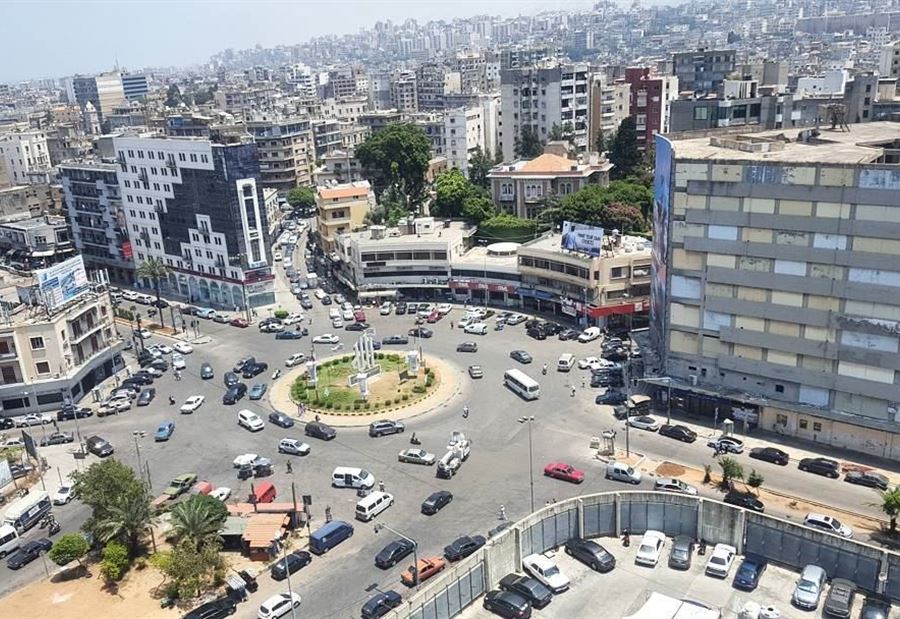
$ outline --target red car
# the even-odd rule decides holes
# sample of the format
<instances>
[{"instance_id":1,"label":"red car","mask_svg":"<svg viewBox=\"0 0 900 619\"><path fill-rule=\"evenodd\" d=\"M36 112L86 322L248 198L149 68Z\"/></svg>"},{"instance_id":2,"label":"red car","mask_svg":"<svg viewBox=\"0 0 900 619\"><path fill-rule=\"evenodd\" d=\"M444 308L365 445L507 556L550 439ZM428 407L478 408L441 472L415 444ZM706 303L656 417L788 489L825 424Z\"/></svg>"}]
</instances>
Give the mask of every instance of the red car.
<instances>
[{"instance_id":1,"label":"red car","mask_svg":"<svg viewBox=\"0 0 900 619\"><path fill-rule=\"evenodd\" d=\"M233 318L229 323L230 325L241 328L245 328L249 326L250 323L244 318Z\"/></svg>"},{"instance_id":2,"label":"red car","mask_svg":"<svg viewBox=\"0 0 900 619\"><path fill-rule=\"evenodd\" d=\"M433 556L418 559L418 582L421 583L430 578L447 567L447 562L443 557L437 556ZM412 565L401 574L401 582L405 585L411 587L416 585L416 571Z\"/></svg>"},{"instance_id":3,"label":"red car","mask_svg":"<svg viewBox=\"0 0 900 619\"><path fill-rule=\"evenodd\" d=\"M546 466L544 470L544 475L550 477L574 483L582 483L584 480L584 472L564 463L551 463Z\"/></svg>"},{"instance_id":4,"label":"red car","mask_svg":"<svg viewBox=\"0 0 900 619\"><path fill-rule=\"evenodd\" d=\"M430 313L427 318L427 322L432 324L437 322L444 316L435 310Z\"/></svg>"},{"instance_id":5,"label":"red car","mask_svg":"<svg viewBox=\"0 0 900 619\"><path fill-rule=\"evenodd\" d=\"M356 322L366 322L366 318L365 313L361 310L356 310L353 315Z\"/></svg>"}]
</instances>

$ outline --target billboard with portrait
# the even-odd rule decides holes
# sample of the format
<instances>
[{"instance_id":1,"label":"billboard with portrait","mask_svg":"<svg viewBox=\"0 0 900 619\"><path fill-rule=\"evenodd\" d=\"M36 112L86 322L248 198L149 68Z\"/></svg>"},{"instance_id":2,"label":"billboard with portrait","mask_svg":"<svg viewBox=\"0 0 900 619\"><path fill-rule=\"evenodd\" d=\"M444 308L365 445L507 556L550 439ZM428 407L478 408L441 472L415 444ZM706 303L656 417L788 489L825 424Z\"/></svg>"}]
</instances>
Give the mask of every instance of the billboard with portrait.
<instances>
[{"instance_id":1,"label":"billboard with portrait","mask_svg":"<svg viewBox=\"0 0 900 619\"><path fill-rule=\"evenodd\" d=\"M89 285L82 257L77 256L47 268L34 271L42 299L48 309L56 308L80 296L88 290Z\"/></svg>"},{"instance_id":2,"label":"billboard with portrait","mask_svg":"<svg viewBox=\"0 0 900 619\"><path fill-rule=\"evenodd\" d=\"M667 260L668 262L672 188L674 172L674 152L671 142L658 133L655 137L655 164L653 210L652 286L651 291L651 329L661 363L665 364L665 335L667 327L666 312L668 285Z\"/></svg>"},{"instance_id":3,"label":"billboard with portrait","mask_svg":"<svg viewBox=\"0 0 900 619\"><path fill-rule=\"evenodd\" d=\"M563 221L562 230L561 248L564 250L583 253L595 257L599 257L603 240L604 232L603 228L567 221Z\"/></svg>"}]
</instances>

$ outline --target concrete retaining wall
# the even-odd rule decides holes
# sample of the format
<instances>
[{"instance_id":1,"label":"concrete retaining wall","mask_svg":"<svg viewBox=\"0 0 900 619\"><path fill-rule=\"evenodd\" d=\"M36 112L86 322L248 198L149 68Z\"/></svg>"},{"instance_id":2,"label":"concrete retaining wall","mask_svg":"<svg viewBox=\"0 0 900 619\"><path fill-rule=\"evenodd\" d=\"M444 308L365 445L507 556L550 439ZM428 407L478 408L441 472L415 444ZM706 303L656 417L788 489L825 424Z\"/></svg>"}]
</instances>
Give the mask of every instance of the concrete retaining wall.
<instances>
[{"instance_id":1,"label":"concrete retaining wall","mask_svg":"<svg viewBox=\"0 0 900 619\"><path fill-rule=\"evenodd\" d=\"M500 579L510 572L520 571L521 557L560 546L571 537L580 536L587 538L619 536L625 527L635 536L649 529L661 530L669 536L684 535L701 538L709 544L726 543L735 546L739 552L761 555L770 561L798 569L809 563L821 565L831 577L853 579L863 591L883 593L896 602L900 601L900 554L887 552L864 543L827 534L784 520L751 512L713 500L660 492L629 491L588 495L559 502L531 514L489 542L482 550L451 567L408 596L405 605L386 616L392 619L450 619L485 592L495 587Z\"/></svg>"}]
</instances>

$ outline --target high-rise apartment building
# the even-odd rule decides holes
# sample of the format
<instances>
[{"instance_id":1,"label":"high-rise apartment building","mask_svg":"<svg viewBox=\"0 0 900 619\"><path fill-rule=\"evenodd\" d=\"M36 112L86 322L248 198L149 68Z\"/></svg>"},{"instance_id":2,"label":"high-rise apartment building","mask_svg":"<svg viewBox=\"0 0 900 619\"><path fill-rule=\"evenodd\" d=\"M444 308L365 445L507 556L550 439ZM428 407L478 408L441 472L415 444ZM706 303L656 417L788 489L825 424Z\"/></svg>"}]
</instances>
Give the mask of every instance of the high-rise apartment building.
<instances>
[{"instance_id":1,"label":"high-rise apartment building","mask_svg":"<svg viewBox=\"0 0 900 619\"><path fill-rule=\"evenodd\" d=\"M315 160L315 147L311 123L308 117L272 118L258 117L245 123L247 130L255 139L259 158L260 175L263 186L275 189L283 198L291 189L301 186L310 186L312 182L312 172Z\"/></svg>"},{"instance_id":2,"label":"high-rise apartment building","mask_svg":"<svg viewBox=\"0 0 900 619\"><path fill-rule=\"evenodd\" d=\"M639 148L644 149L652 147L655 133L667 133L669 129L670 102L678 97L678 78L673 76L654 75L648 67L630 67L625 70L624 81L630 85L630 116L634 119L638 136Z\"/></svg>"},{"instance_id":3,"label":"high-rise apartment building","mask_svg":"<svg viewBox=\"0 0 900 619\"><path fill-rule=\"evenodd\" d=\"M900 40L896 40L884 46L881 50L879 64L879 72L884 77L900 77Z\"/></svg>"},{"instance_id":4,"label":"high-rise apartment building","mask_svg":"<svg viewBox=\"0 0 900 619\"><path fill-rule=\"evenodd\" d=\"M149 91L147 77L142 74L136 74L122 73L121 79L124 95L128 100L138 99L147 95Z\"/></svg>"},{"instance_id":5,"label":"high-rise apartment building","mask_svg":"<svg viewBox=\"0 0 900 619\"><path fill-rule=\"evenodd\" d=\"M547 140L553 126L570 124L574 131L574 142L577 148L584 150L589 148L590 122L591 71L589 65L581 63L559 64L555 60L539 64L516 69L509 69L501 71L501 116L500 139L504 160L511 161L515 158L514 145L526 126L530 127L541 140Z\"/></svg>"},{"instance_id":6,"label":"high-rise apartment building","mask_svg":"<svg viewBox=\"0 0 900 619\"><path fill-rule=\"evenodd\" d=\"M412 71L401 71L391 77L390 87L392 107L401 112L414 112L418 110L418 97L416 73Z\"/></svg>"},{"instance_id":7,"label":"high-rise apartment building","mask_svg":"<svg viewBox=\"0 0 900 619\"><path fill-rule=\"evenodd\" d=\"M129 235L132 241L135 262L139 264L152 257L162 260L171 271L161 287L166 295L199 304L222 308L254 306L275 302L270 244L257 146L250 135L230 136L220 142L198 138L160 138L123 135L113 139L119 166L117 173ZM151 282L140 282L149 287Z\"/></svg>"},{"instance_id":8,"label":"high-rise apartment building","mask_svg":"<svg viewBox=\"0 0 900 619\"><path fill-rule=\"evenodd\" d=\"M72 239L87 268L92 270L105 269L111 282L126 285L133 285L135 265L132 244L129 238L127 219L122 204L117 174L119 166L112 162L94 161L66 162L58 166L63 195L65 216L72 234Z\"/></svg>"},{"instance_id":9,"label":"high-rise apartment building","mask_svg":"<svg viewBox=\"0 0 900 619\"><path fill-rule=\"evenodd\" d=\"M121 74L115 71L93 76L76 76L70 79L68 94L70 102L83 108L87 102L91 102L101 118L106 114L125 103L126 95ZM135 89L134 82L129 81L129 89Z\"/></svg>"},{"instance_id":10,"label":"high-rise apartment building","mask_svg":"<svg viewBox=\"0 0 900 619\"><path fill-rule=\"evenodd\" d=\"M423 63L416 68L416 82L417 110L422 111L432 111L444 109L445 79L445 69L442 65L435 63Z\"/></svg>"},{"instance_id":11,"label":"high-rise apartment building","mask_svg":"<svg viewBox=\"0 0 900 619\"><path fill-rule=\"evenodd\" d=\"M46 173L51 167L46 135L43 130L33 129L15 129L5 133L0 133L0 158L3 162L8 180L12 185L19 185L46 182Z\"/></svg>"},{"instance_id":12,"label":"high-rise apartment building","mask_svg":"<svg viewBox=\"0 0 900 619\"><path fill-rule=\"evenodd\" d=\"M900 454L900 270L897 266L900 238L900 123L881 122L853 125L853 131L808 130L788 136L783 131L728 135L673 141L661 136L656 141L653 301L652 334L661 357L657 366L670 378L657 383L672 390L672 406L721 421L727 418L805 439L898 460Z\"/></svg>"},{"instance_id":13,"label":"high-rise apartment building","mask_svg":"<svg viewBox=\"0 0 900 619\"><path fill-rule=\"evenodd\" d=\"M691 90L699 92L706 92L715 91L725 78L729 77L735 70L736 66L736 50L710 50L703 47L695 51L673 53L673 73L678 79L678 87L682 90Z\"/></svg>"}]
</instances>

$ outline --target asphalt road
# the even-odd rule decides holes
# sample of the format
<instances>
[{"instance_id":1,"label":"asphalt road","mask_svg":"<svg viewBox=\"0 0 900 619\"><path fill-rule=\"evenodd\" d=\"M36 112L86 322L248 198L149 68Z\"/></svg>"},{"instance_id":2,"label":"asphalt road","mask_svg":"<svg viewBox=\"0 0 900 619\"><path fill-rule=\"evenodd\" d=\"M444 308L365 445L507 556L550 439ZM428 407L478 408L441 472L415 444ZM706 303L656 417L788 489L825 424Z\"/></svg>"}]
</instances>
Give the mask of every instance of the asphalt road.
<instances>
[{"instance_id":1,"label":"asphalt road","mask_svg":"<svg viewBox=\"0 0 900 619\"><path fill-rule=\"evenodd\" d=\"M537 508L549 500L593 492L634 488L603 479L602 467L589 448L590 437L610 428L622 428L621 422L600 416L593 401L596 390L581 387L582 372L557 373L554 367L561 352L574 352L579 358L597 353L599 345L527 338L522 324L483 336L465 335L448 324L463 314L458 308L434 326L435 337L422 341L424 353L437 356L452 366L463 387L461 395L439 411L408 420L406 434L370 439L365 428L339 429L336 440L326 443L310 438L311 455L301 458L277 455L277 442L284 437L304 438L300 425L288 431L267 423L265 430L253 434L236 425L237 410L248 408L264 417L270 412L267 401L222 405L223 376L238 358L249 354L269 363L269 370L247 384L266 381L292 352L310 352L310 340L277 340L253 326L244 330L204 320L201 331L213 339L188 356L182 382L176 382L170 373L155 382L158 398L149 406L102 419L94 417L78 422L83 436L99 434L113 443L117 458L136 467L138 458L133 432L141 429L147 435L138 441L142 461L148 464L154 495L161 493L170 479L186 471L233 490L232 500L250 493L250 480L239 481L231 464L236 455L249 452L269 457L275 462L274 482L281 498L289 501L292 481L298 495L312 494L312 528L322 525L325 506L332 507L333 518L354 523L356 534L323 558L317 558L292 578L293 588L303 596L302 615L321 618L358 616L358 609L376 587L406 592L398 577L408 561L384 572L373 565L374 554L395 537L386 531L376 534L372 525L353 521L356 491L330 487L330 473L336 465L368 468L395 497L395 505L375 519L419 541L420 556L441 554L443 546L462 534L485 533L497 524L501 503L512 520L531 512L530 472L534 473L534 503ZM871 490L797 471L796 465L781 467L755 462L770 488L831 502L836 506L878 516ZM451 431L462 430L473 440L472 455L452 480L436 479L434 467L397 463L397 453L409 446L409 433L415 431L425 449L442 456ZM664 458L699 467L713 460L702 440L690 446L647 432L631 430L630 447L653 458ZM501 385L504 370L518 366L542 384L541 399L527 403ZM586 471L586 482L577 486L543 477L544 464L560 459ZM414 320L408 316L381 316L375 308L366 312L379 337L406 332ZM40 560L16 573L1 567L0 593L44 575ZM286 587L263 574L260 590L239 610L238 617L255 617L259 602ZM419 514L420 501L437 489L449 489L455 500L435 517ZM77 503L54 510L64 530L75 530L89 514ZM324 308L316 300L312 315L311 335L332 331ZM174 421L177 427L171 441L156 444L152 439L155 428L164 421ZM207 400L195 414L181 416L177 409L186 398L198 393ZM531 352L535 362L523 367L508 356L517 347ZM523 415L533 415L533 465L529 463L529 427L516 421ZM467 339L479 343L477 354L455 353L456 344ZM486 377L474 382L464 371L471 362L483 366ZM206 360L214 366L215 378L201 381L198 368ZM347 353L358 334L340 332ZM330 346L317 346L319 357L331 355ZM468 419L461 418L463 404L471 407ZM546 377L540 374L545 361L552 368ZM292 476L285 471L288 458L294 463ZM170 393L176 397L176 406L167 404ZM26 537L39 537L37 528ZM285 309L300 310L297 303Z\"/></svg>"}]
</instances>

